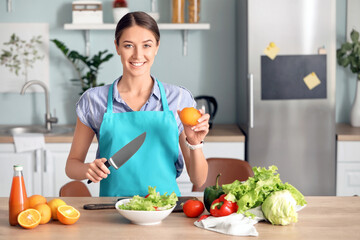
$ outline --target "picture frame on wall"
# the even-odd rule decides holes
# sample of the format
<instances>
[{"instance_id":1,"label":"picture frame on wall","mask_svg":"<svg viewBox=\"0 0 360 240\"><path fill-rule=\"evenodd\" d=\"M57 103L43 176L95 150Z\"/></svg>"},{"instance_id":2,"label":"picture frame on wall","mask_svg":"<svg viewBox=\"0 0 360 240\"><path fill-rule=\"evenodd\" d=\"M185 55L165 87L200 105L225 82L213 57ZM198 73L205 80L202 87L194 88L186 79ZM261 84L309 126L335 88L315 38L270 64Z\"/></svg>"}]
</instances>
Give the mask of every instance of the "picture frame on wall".
<instances>
[{"instance_id":1,"label":"picture frame on wall","mask_svg":"<svg viewBox=\"0 0 360 240\"><path fill-rule=\"evenodd\" d=\"M27 81L34 80L42 81L49 86L49 23L0 23L0 77L0 85L1 83L0 92L4 93L9 92L9 93L14 92L19 93L22 87ZM28 90L30 92L39 92L43 91L40 87L31 86Z\"/></svg>"}]
</instances>

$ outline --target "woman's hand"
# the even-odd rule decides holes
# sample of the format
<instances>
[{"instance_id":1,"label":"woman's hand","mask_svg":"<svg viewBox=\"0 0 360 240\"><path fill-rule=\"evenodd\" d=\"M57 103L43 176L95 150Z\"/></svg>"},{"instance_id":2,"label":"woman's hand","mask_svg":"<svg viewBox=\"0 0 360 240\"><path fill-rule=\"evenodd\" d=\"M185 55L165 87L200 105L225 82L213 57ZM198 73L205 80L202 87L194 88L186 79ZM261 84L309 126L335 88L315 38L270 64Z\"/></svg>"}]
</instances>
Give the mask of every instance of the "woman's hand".
<instances>
[{"instance_id":1,"label":"woman's hand","mask_svg":"<svg viewBox=\"0 0 360 240\"><path fill-rule=\"evenodd\" d=\"M187 140L191 145L195 145L200 144L208 133L209 131L209 123L210 115L205 113L203 109L199 110L202 116L198 119L198 124L194 126L184 125L184 130ZM178 109L177 113L180 115L180 111Z\"/></svg>"},{"instance_id":2,"label":"woman's hand","mask_svg":"<svg viewBox=\"0 0 360 240\"><path fill-rule=\"evenodd\" d=\"M100 181L105 178L107 178L108 174L110 174L110 170L103 164L108 160L105 158L100 158L102 159L97 159L90 163L88 163L88 169L86 173L86 177L93 182L96 183Z\"/></svg>"}]
</instances>

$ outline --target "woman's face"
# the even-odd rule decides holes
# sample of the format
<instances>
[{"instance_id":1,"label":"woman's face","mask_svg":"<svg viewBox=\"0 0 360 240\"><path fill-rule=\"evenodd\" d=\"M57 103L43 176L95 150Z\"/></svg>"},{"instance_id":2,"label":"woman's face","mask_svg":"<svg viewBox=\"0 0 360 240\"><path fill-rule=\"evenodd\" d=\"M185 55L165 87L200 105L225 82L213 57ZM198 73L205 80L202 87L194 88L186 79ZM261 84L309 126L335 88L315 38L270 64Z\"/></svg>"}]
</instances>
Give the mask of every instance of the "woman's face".
<instances>
[{"instance_id":1,"label":"woman's face","mask_svg":"<svg viewBox=\"0 0 360 240\"><path fill-rule=\"evenodd\" d=\"M134 77L145 75L150 76L150 69L153 63L159 47L159 44L157 44L154 34L150 31L145 28L135 25L124 30L119 40L118 46L116 43L116 40L114 41L118 55L121 57L121 61L123 65L123 75L130 75Z\"/></svg>"}]
</instances>

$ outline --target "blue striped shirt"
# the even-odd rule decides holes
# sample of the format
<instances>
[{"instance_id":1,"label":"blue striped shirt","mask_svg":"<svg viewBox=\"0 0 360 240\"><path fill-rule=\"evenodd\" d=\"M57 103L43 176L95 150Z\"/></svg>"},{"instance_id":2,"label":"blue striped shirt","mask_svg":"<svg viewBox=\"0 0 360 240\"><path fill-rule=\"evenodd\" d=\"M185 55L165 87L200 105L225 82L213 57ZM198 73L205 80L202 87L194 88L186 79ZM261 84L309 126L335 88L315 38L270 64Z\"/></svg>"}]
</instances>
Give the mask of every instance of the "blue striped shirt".
<instances>
[{"instance_id":1,"label":"blue striped shirt","mask_svg":"<svg viewBox=\"0 0 360 240\"><path fill-rule=\"evenodd\" d=\"M109 84L104 86L88 89L80 98L76 105L77 116L81 122L92 129L96 135L97 139L99 139L99 133L104 114L107 108L107 98L109 89L111 84ZM163 83L164 88L170 110L173 112L177 122L179 135L183 131L183 127L176 110L181 110L186 107L196 107L196 103L190 91L182 87L169 84ZM161 100L160 90L156 81L154 81L153 89L147 102L141 107L140 111L163 111ZM113 94L113 113L125 112L129 112L133 111L121 97L116 87L114 87ZM177 172L177 177L180 176L184 166L183 156L179 145L179 154L178 159L175 165ZM115 81L115 86L116 86L121 76ZM99 147L97 150L97 159L99 156Z\"/></svg>"}]
</instances>

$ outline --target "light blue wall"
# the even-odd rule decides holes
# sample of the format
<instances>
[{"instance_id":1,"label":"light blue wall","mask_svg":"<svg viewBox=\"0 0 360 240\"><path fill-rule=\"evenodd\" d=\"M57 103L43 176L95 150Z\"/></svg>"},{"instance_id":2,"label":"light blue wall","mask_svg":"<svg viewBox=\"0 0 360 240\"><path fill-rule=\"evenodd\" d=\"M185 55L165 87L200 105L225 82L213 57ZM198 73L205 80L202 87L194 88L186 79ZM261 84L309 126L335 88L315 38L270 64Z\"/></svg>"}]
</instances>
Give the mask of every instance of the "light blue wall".
<instances>
[{"instance_id":1,"label":"light blue wall","mask_svg":"<svg viewBox=\"0 0 360 240\"><path fill-rule=\"evenodd\" d=\"M161 31L161 47L151 72L161 81L184 86L190 90L194 95L205 94L214 96L219 104L219 108L215 123L236 123L235 95L236 69L236 62L235 21L236 17L235 8L235 0L202 0L201 5L201 22L207 22L211 24L211 31L190 31L188 38L188 57L182 56L182 31ZM6 1L0 1L0 22L16 22L20 23L37 22L49 23L50 31L50 38L56 38L66 43L70 48L84 53L84 32L63 30L63 24L72 22L71 11L72 0L35 0L31 1L15 0L13 4L13 12L7 13L6 8ZM78 97L79 88L73 86L69 80L75 76L72 66L68 63L55 46L50 43L50 98L51 110L55 109L60 124L75 124L76 117L74 107ZM0 124L42 124L44 113L44 97L42 93L21 95L14 93L2 93L0 97ZM107 49L115 55L110 61L104 64L99 75L99 82L110 83L122 73L122 67L113 45L113 31L90 31L91 52L96 53L100 50ZM354 95L355 79L349 71L337 66L336 73L336 122L349 122L349 114ZM337 0L337 44L338 48L345 40L346 24L346 0ZM158 0L159 9L161 17L159 22L170 22L171 14L171 0ZM139 10L150 11L150 0L128 0L129 7L131 11ZM108 23L112 22L111 0L103 0L104 22Z\"/></svg>"},{"instance_id":2,"label":"light blue wall","mask_svg":"<svg viewBox=\"0 0 360 240\"><path fill-rule=\"evenodd\" d=\"M162 30L160 49L151 72L161 81L181 85L187 88L195 95L205 94L213 96L217 99L219 105L216 123L235 123L235 51L235 0L218 1L214 0L203 0L201 4L201 22L211 23L211 30L190 31L188 35L188 56L182 56L182 32L177 30ZM13 4L13 12L7 13L6 8L6 1L0 1L0 22L17 22L21 23L36 22L42 22L49 23L51 39L56 38L66 43L70 49L77 50L85 54L84 35L82 31L63 30L63 24L72 22L71 7L72 0L35 0L31 1L15 0ZM50 96L51 112L54 108L60 124L73 124L76 120L74 107L79 97L80 88L74 87L69 80L75 76L74 70L57 48L50 42ZM16 93L0 94L0 124L42 124L45 109L43 93L20 95ZM122 73L122 66L113 46L114 31L90 31L91 53L96 53L100 50L107 49L116 55L108 62L104 63L99 75L99 82L110 83ZM160 12L160 22L171 22L171 0L157 0ZM130 10L150 11L150 0L128 0ZM103 0L104 22L113 23L110 0Z\"/></svg>"}]
</instances>

